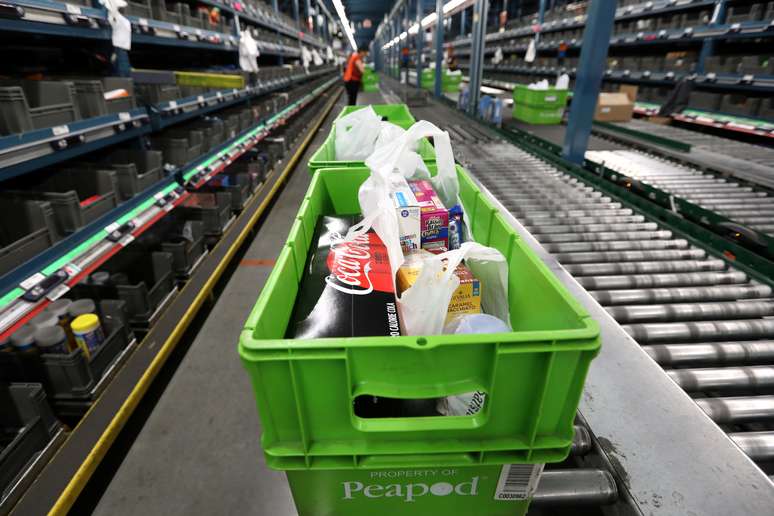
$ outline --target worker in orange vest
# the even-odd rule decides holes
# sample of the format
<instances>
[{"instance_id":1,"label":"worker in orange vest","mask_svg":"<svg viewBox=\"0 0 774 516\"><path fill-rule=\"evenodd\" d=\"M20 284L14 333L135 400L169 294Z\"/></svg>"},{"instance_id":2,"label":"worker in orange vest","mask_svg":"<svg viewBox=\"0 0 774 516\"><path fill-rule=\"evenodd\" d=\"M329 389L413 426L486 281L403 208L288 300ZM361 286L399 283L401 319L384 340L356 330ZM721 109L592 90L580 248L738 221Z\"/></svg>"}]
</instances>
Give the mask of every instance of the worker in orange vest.
<instances>
[{"instance_id":1,"label":"worker in orange vest","mask_svg":"<svg viewBox=\"0 0 774 516\"><path fill-rule=\"evenodd\" d=\"M348 96L348 105L356 105L358 92L361 86L362 77L365 67L363 60L368 54L368 48L364 46L360 46L357 52L353 52L348 59L343 76L344 83Z\"/></svg>"}]
</instances>

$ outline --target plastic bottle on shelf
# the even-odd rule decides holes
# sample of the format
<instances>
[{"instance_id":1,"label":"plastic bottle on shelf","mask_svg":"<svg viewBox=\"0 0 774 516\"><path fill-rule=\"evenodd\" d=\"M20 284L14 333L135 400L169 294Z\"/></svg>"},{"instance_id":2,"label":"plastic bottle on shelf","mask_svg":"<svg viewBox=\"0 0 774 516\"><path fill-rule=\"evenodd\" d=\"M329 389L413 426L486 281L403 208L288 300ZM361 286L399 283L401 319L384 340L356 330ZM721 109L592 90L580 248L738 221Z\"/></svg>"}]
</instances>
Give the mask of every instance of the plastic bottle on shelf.
<instances>
[{"instance_id":1,"label":"plastic bottle on shelf","mask_svg":"<svg viewBox=\"0 0 774 516\"><path fill-rule=\"evenodd\" d=\"M38 328L35 332L34 336L37 348L41 354L69 354L69 350L66 332L60 326L56 325Z\"/></svg>"},{"instance_id":2,"label":"plastic bottle on shelf","mask_svg":"<svg viewBox=\"0 0 774 516\"><path fill-rule=\"evenodd\" d=\"M105 338L100 322L99 317L93 313L86 313L76 317L71 324L72 331L77 344L82 350L89 360L95 352L99 349L104 342Z\"/></svg>"},{"instance_id":3,"label":"plastic bottle on shelf","mask_svg":"<svg viewBox=\"0 0 774 516\"><path fill-rule=\"evenodd\" d=\"M22 353L37 353L37 348L35 344L35 337L34 339L35 329L28 324L23 326L11 335L11 344L15 352Z\"/></svg>"},{"instance_id":4,"label":"plastic bottle on shelf","mask_svg":"<svg viewBox=\"0 0 774 516\"><path fill-rule=\"evenodd\" d=\"M48 327L57 326L59 321L57 316L45 310L40 313L29 321L29 325L35 328L36 330Z\"/></svg>"},{"instance_id":5,"label":"plastic bottle on shelf","mask_svg":"<svg viewBox=\"0 0 774 516\"><path fill-rule=\"evenodd\" d=\"M49 305L44 311L50 313L58 318L58 324L64 331L67 337L69 351L75 350L77 346L70 327L71 316L69 314L69 309L72 304L72 300L65 298L60 298Z\"/></svg>"}]
</instances>

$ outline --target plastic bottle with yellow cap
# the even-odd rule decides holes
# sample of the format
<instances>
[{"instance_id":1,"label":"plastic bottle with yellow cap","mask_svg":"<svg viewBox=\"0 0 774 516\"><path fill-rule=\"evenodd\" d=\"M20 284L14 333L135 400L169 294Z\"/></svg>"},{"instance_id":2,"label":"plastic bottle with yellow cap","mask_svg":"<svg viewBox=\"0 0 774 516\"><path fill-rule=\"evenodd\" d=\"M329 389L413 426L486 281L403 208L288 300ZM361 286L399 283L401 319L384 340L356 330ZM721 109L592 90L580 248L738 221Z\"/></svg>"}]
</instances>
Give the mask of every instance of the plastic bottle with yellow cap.
<instances>
[{"instance_id":1,"label":"plastic bottle with yellow cap","mask_svg":"<svg viewBox=\"0 0 774 516\"><path fill-rule=\"evenodd\" d=\"M82 350L88 359L96 352L103 343L105 339L98 315L92 313L88 313L77 316L71 323L71 328L77 344Z\"/></svg>"}]
</instances>

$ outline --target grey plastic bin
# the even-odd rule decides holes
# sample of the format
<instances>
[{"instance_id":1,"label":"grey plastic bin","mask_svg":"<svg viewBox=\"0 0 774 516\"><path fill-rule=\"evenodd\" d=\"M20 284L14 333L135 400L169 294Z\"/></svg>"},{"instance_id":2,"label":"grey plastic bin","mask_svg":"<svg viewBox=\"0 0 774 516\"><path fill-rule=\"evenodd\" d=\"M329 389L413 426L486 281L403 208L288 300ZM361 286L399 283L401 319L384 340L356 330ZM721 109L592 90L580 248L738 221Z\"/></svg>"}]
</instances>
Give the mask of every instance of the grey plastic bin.
<instances>
[{"instance_id":1,"label":"grey plastic bin","mask_svg":"<svg viewBox=\"0 0 774 516\"><path fill-rule=\"evenodd\" d=\"M717 111L721 99L721 95L714 93L696 91L692 91L690 95L689 107L694 109L712 111Z\"/></svg>"},{"instance_id":2,"label":"grey plastic bin","mask_svg":"<svg viewBox=\"0 0 774 516\"><path fill-rule=\"evenodd\" d=\"M84 226L116 207L118 186L116 174L113 170L84 168L82 169L61 169L54 172L41 182L37 184L34 191L20 190L10 190L7 194L27 199L38 199L48 201L54 211L57 229L61 235L71 233Z\"/></svg>"},{"instance_id":3,"label":"grey plastic bin","mask_svg":"<svg viewBox=\"0 0 774 516\"><path fill-rule=\"evenodd\" d=\"M209 117L204 117L193 125L192 127L203 132L202 153L210 152L220 145L225 141L225 126L223 120L214 116L207 116Z\"/></svg>"},{"instance_id":4,"label":"grey plastic bin","mask_svg":"<svg viewBox=\"0 0 774 516\"><path fill-rule=\"evenodd\" d=\"M114 77L106 77L98 80L78 80L74 81L76 96L81 116L85 118L130 111L135 107L134 86L132 78ZM105 96L117 90L126 90L127 96L108 100Z\"/></svg>"},{"instance_id":5,"label":"grey plastic bin","mask_svg":"<svg viewBox=\"0 0 774 516\"><path fill-rule=\"evenodd\" d=\"M208 237L212 237L216 238L221 236L232 217L232 205L230 192L193 192L177 209L187 218L195 220L201 220L204 224L204 234Z\"/></svg>"},{"instance_id":6,"label":"grey plastic bin","mask_svg":"<svg viewBox=\"0 0 774 516\"><path fill-rule=\"evenodd\" d=\"M100 163L87 163L89 167L110 168L116 172L120 200L127 200L143 191L160 180L163 175L163 155L161 151L120 148L109 152L101 157Z\"/></svg>"},{"instance_id":7,"label":"grey plastic bin","mask_svg":"<svg viewBox=\"0 0 774 516\"><path fill-rule=\"evenodd\" d=\"M70 82L40 81L0 81L0 135L7 135L27 132L32 130L67 124L81 118L78 107L75 102L75 86Z\"/></svg>"},{"instance_id":8,"label":"grey plastic bin","mask_svg":"<svg viewBox=\"0 0 774 516\"><path fill-rule=\"evenodd\" d=\"M180 88L174 84L151 83L136 84L137 99L140 104L157 104L182 98Z\"/></svg>"},{"instance_id":9,"label":"grey plastic bin","mask_svg":"<svg viewBox=\"0 0 774 516\"><path fill-rule=\"evenodd\" d=\"M222 172L214 177L199 190L205 192L229 192L231 200L231 207L233 211L241 211L252 193L252 178L246 173L232 172L228 173Z\"/></svg>"},{"instance_id":10,"label":"grey plastic bin","mask_svg":"<svg viewBox=\"0 0 774 516\"><path fill-rule=\"evenodd\" d=\"M49 202L27 199L5 198L0 201L0 275L7 273L50 247L61 238L57 228L53 209Z\"/></svg>"},{"instance_id":11,"label":"grey plastic bin","mask_svg":"<svg viewBox=\"0 0 774 516\"><path fill-rule=\"evenodd\" d=\"M160 134L151 136L151 144L152 148L163 152L164 162L177 167L181 167L198 158L203 153L204 131L200 129L172 129Z\"/></svg>"},{"instance_id":12,"label":"grey plastic bin","mask_svg":"<svg viewBox=\"0 0 774 516\"><path fill-rule=\"evenodd\" d=\"M174 279L172 269L172 255L165 252L148 252L140 246L133 245L124 249L108 261L100 270L111 273L112 284L92 286L95 296L101 298L117 298L126 303L126 310L132 327L144 328L150 322L158 308L174 288ZM119 279L120 274L123 278Z\"/></svg>"},{"instance_id":13,"label":"grey plastic bin","mask_svg":"<svg viewBox=\"0 0 774 516\"><path fill-rule=\"evenodd\" d=\"M48 444L61 426L47 402L43 386L36 384L13 384L0 386L0 427L3 437L3 445L0 449L0 501L18 477Z\"/></svg>"},{"instance_id":14,"label":"grey plastic bin","mask_svg":"<svg viewBox=\"0 0 774 516\"><path fill-rule=\"evenodd\" d=\"M761 98L751 97L746 96L748 95L729 94L722 95L719 110L722 112L734 115L754 117L758 114L759 107L761 102Z\"/></svg>"}]
</instances>

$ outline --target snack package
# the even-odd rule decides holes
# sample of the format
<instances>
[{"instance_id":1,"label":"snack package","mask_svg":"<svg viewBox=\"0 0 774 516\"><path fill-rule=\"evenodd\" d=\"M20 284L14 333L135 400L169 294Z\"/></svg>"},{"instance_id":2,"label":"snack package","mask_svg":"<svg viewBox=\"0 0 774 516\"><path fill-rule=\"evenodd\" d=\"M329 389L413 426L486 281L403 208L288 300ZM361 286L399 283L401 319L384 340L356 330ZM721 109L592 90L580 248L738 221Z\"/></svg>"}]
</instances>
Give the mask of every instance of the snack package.
<instances>
[{"instance_id":1,"label":"snack package","mask_svg":"<svg viewBox=\"0 0 774 516\"><path fill-rule=\"evenodd\" d=\"M461 206L458 204L449 209L448 230L448 244L449 250L458 249L465 240L464 234L465 234L464 228L463 213Z\"/></svg>"},{"instance_id":2,"label":"snack package","mask_svg":"<svg viewBox=\"0 0 774 516\"><path fill-rule=\"evenodd\" d=\"M448 235L449 213L434 190L430 180L410 180L408 182L421 210L420 231L422 248L436 253L448 251Z\"/></svg>"},{"instance_id":3,"label":"snack package","mask_svg":"<svg viewBox=\"0 0 774 516\"><path fill-rule=\"evenodd\" d=\"M318 222L309 256L287 333L288 338L313 338L367 336L400 336L400 324L393 285L393 279L386 247L374 231L369 231L347 242L343 242L343 237L352 226L359 222L359 217L328 217L321 218Z\"/></svg>"},{"instance_id":4,"label":"snack package","mask_svg":"<svg viewBox=\"0 0 774 516\"><path fill-rule=\"evenodd\" d=\"M446 318L446 323L458 316L464 314L481 314L481 283L464 264L460 263L453 272L459 281L459 285L454 291L448 306ZM422 269L424 259L432 254L424 250L408 254L404 263L397 273L396 284L399 295L412 286L418 277Z\"/></svg>"},{"instance_id":5,"label":"snack package","mask_svg":"<svg viewBox=\"0 0 774 516\"><path fill-rule=\"evenodd\" d=\"M398 220L398 226L400 238L400 244L404 254L419 249L421 244L420 235L421 213L419 204L405 178L396 174L392 179L390 191L390 196L394 204Z\"/></svg>"}]
</instances>

